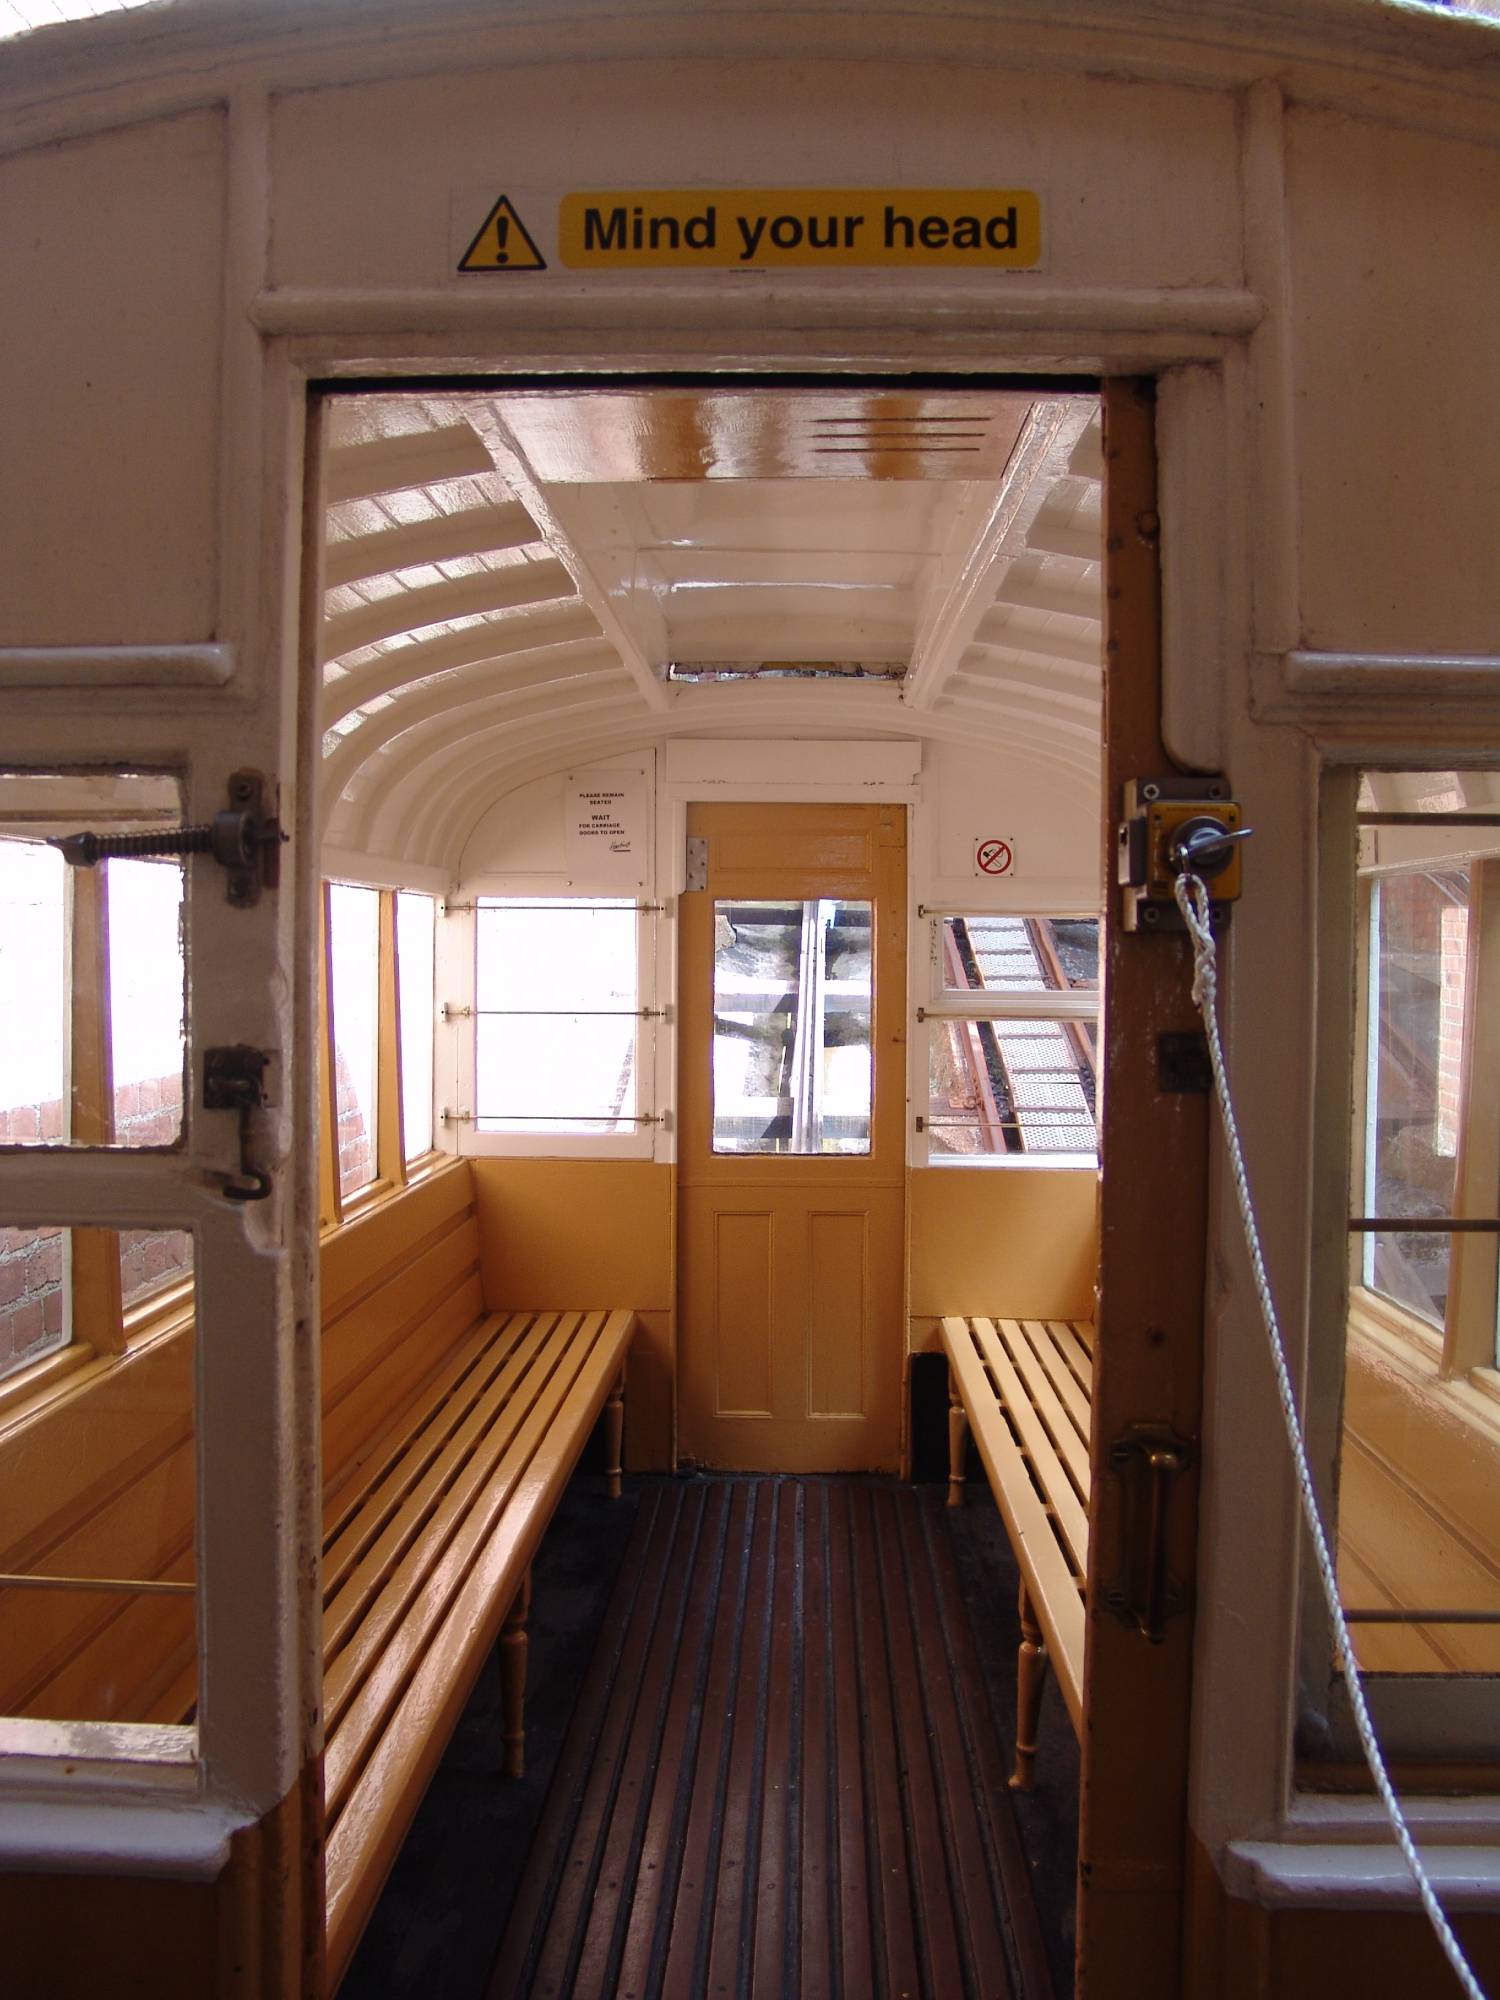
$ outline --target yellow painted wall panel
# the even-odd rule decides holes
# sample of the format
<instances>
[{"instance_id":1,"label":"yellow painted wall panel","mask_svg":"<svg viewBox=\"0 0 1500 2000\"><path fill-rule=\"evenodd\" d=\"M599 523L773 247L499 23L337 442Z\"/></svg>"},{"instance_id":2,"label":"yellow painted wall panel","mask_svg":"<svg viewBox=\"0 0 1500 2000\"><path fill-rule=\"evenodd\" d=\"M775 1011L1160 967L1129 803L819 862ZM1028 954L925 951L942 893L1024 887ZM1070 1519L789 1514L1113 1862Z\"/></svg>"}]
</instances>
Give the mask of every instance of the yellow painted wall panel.
<instances>
[{"instance_id":1,"label":"yellow painted wall panel","mask_svg":"<svg viewBox=\"0 0 1500 2000\"><path fill-rule=\"evenodd\" d=\"M486 1310L536 1307L630 1307L641 1316L627 1371L626 1463L633 1470L667 1470L673 1463L675 1340L673 1169L649 1161L490 1159L473 1161Z\"/></svg>"},{"instance_id":2,"label":"yellow painted wall panel","mask_svg":"<svg viewBox=\"0 0 1500 2000\"><path fill-rule=\"evenodd\" d=\"M640 1311L669 1311L673 1303L672 1169L652 1162L526 1159L485 1159L473 1163L482 1246L482 1274L487 1309L628 1307Z\"/></svg>"},{"instance_id":3,"label":"yellow painted wall panel","mask_svg":"<svg viewBox=\"0 0 1500 2000\"><path fill-rule=\"evenodd\" d=\"M981 1313L1019 1318L1093 1319L1097 1253L1096 1178L1091 1172L944 1167L914 1171L910 1182L910 1312L913 1318Z\"/></svg>"}]
</instances>

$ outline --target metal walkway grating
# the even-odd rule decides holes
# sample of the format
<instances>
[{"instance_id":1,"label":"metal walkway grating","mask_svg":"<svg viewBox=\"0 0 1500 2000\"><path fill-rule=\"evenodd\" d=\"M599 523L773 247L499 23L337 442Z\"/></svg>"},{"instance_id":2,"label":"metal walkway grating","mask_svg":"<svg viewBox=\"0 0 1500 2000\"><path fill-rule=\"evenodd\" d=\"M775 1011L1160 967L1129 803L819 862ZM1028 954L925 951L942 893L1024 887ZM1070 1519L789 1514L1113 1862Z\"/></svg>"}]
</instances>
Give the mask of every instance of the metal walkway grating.
<instances>
[{"instance_id":1,"label":"metal walkway grating","mask_svg":"<svg viewBox=\"0 0 1500 2000\"><path fill-rule=\"evenodd\" d=\"M582 1691L492 1979L490 2000L697 2000L724 1995L739 1999L1040 2000L1051 1992L996 1737L938 1499L892 1482L758 1477L666 1482L646 1494L606 1625Z\"/></svg>"}]
</instances>

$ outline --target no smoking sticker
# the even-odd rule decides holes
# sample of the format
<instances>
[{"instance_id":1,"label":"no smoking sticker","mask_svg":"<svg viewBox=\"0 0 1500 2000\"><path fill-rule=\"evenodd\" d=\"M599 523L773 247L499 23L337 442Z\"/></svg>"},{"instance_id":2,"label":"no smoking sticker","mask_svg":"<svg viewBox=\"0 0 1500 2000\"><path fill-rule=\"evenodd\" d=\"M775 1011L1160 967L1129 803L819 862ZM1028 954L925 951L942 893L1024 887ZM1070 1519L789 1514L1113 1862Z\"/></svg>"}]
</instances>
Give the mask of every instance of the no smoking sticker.
<instances>
[{"instance_id":1,"label":"no smoking sticker","mask_svg":"<svg viewBox=\"0 0 1500 2000\"><path fill-rule=\"evenodd\" d=\"M1015 850L1011 840L996 836L987 836L976 839L974 851L975 874L992 878L1013 875L1015 871Z\"/></svg>"}]
</instances>

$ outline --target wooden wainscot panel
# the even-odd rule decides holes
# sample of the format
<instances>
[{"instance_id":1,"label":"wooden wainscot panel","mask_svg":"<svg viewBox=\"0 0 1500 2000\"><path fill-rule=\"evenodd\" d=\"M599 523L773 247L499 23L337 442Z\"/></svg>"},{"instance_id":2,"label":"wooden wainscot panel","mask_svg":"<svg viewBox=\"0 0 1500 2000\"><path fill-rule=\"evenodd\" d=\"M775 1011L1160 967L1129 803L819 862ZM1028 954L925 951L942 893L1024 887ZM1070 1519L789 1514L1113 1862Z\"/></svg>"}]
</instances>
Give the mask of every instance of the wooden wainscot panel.
<instances>
[{"instance_id":1,"label":"wooden wainscot panel","mask_svg":"<svg viewBox=\"0 0 1500 2000\"><path fill-rule=\"evenodd\" d=\"M1093 1320L1097 1257L1097 1178L1092 1172L943 1167L913 1171L910 1183L910 1314L925 1325L912 1345L937 1347L936 1320L980 1311L1018 1318Z\"/></svg>"},{"instance_id":2,"label":"wooden wainscot panel","mask_svg":"<svg viewBox=\"0 0 1500 2000\"><path fill-rule=\"evenodd\" d=\"M4 1940L4 1991L37 2000L99 1994L114 2000L301 2000L322 2000L322 1897L317 1766L309 1763L288 1795L265 1817L232 1836L229 1861L215 1880L189 1880L117 1875L0 1873L0 1935Z\"/></svg>"},{"instance_id":3,"label":"wooden wainscot panel","mask_svg":"<svg viewBox=\"0 0 1500 2000\"><path fill-rule=\"evenodd\" d=\"M491 1312L532 1308L626 1307L637 1312L641 1323L629 1358L626 1403L626 1463L635 1470L668 1470L673 1462L673 1387L675 1368L675 1229L673 1168L650 1161L492 1158L472 1161L479 1230L485 1308Z\"/></svg>"},{"instance_id":4,"label":"wooden wainscot panel","mask_svg":"<svg viewBox=\"0 0 1500 2000\"><path fill-rule=\"evenodd\" d=\"M1361 2000L1415 2000L1416 1996L1456 1994L1459 1988L1424 1916L1418 1910L1270 1909L1228 1895L1202 1845L1191 1840L1191 1871L1183 1988L1188 2000L1330 2000L1330 1996L1359 1995ZM1455 1930L1481 1984L1491 1993L1500 1990L1500 1917L1493 1913L1452 1913Z\"/></svg>"}]
</instances>

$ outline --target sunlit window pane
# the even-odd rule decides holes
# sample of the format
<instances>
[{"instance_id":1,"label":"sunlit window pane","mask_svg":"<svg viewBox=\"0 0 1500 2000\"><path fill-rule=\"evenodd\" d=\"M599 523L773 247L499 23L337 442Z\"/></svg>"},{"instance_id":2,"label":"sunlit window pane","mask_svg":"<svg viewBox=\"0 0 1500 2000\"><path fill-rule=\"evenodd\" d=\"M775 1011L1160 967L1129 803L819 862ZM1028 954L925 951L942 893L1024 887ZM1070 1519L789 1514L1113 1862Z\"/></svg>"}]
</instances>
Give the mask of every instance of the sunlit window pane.
<instances>
[{"instance_id":1,"label":"sunlit window pane","mask_svg":"<svg viewBox=\"0 0 1500 2000\"><path fill-rule=\"evenodd\" d=\"M374 890L333 883L330 893L330 953L334 1033L337 1146L341 1193L346 1197L372 1182L376 1173L378 1024L379 898Z\"/></svg>"},{"instance_id":2,"label":"sunlit window pane","mask_svg":"<svg viewBox=\"0 0 1500 2000\"><path fill-rule=\"evenodd\" d=\"M57 851L40 843L0 839L0 1143L23 1144L60 1141L65 1135L66 929L67 900L64 862Z\"/></svg>"},{"instance_id":3,"label":"sunlit window pane","mask_svg":"<svg viewBox=\"0 0 1500 2000\"><path fill-rule=\"evenodd\" d=\"M114 860L107 863L111 1048L114 1092L114 1142L126 1146L170 1144L181 1130L184 1053L184 963L181 936L183 869L177 862Z\"/></svg>"},{"instance_id":4,"label":"sunlit window pane","mask_svg":"<svg viewBox=\"0 0 1500 2000\"><path fill-rule=\"evenodd\" d=\"M572 904L519 900L480 902L476 930L476 1129L570 1135L635 1130L639 1100L637 910L629 901Z\"/></svg>"},{"instance_id":5,"label":"sunlit window pane","mask_svg":"<svg viewBox=\"0 0 1500 2000\"><path fill-rule=\"evenodd\" d=\"M716 1153L866 1154L870 1151L872 1092L871 1032L872 980L871 903L817 898L805 901L719 901L715 906L713 1090L713 1148Z\"/></svg>"},{"instance_id":6,"label":"sunlit window pane","mask_svg":"<svg viewBox=\"0 0 1500 2000\"><path fill-rule=\"evenodd\" d=\"M1365 1165L1365 1214L1396 1219L1446 1216L1453 1213L1462 1061L1469 896L1469 869L1404 870L1372 884L1370 966L1370 1034ZM1366 1238L1364 1281L1441 1327L1448 1289L1451 1237L1434 1233L1391 1232Z\"/></svg>"},{"instance_id":7,"label":"sunlit window pane","mask_svg":"<svg viewBox=\"0 0 1500 2000\"><path fill-rule=\"evenodd\" d=\"M396 901L397 956L398 960L403 1127L405 1156L409 1162L431 1151L433 1139L433 1070L435 899L418 894L398 893Z\"/></svg>"},{"instance_id":8,"label":"sunlit window pane","mask_svg":"<svg viewBox=\"0 0 1500 2000\"><path fill-rule=\"evenodd\" d=\"M1067 1163L1082 1166L1097 1162L1096 1093L1097 1029L1092 1022L999 1019L934 1021L929 1024L929 1151L933 1158L1032 1155L1065 1155Z\"/></svg>"},{"instance_id":9,"label":"sunlit window pane","mask_svg":"<svg viewBox=\"0 0 1500 2000\"><path fill-rule=\"evenodd\" d=\"M120 1234L120 1251L122 1302L126 1308L136 1306L190 1277L193 1269L192 1238L188 1231L125 1231Z\"/></svg>"},{"instance_id":10,"label":"sunlit window pane","mask_svg":"<svg viewBox=\"0 0 1500 2000\"><path fill-rule=\"evenodd\" d=\"M941 923L942 987L947 991L1025 992L1097 990L1099 983L1099 926L1097 917L1031 917L989 914L949 915Z\"/></svg>"}]
</instances>

